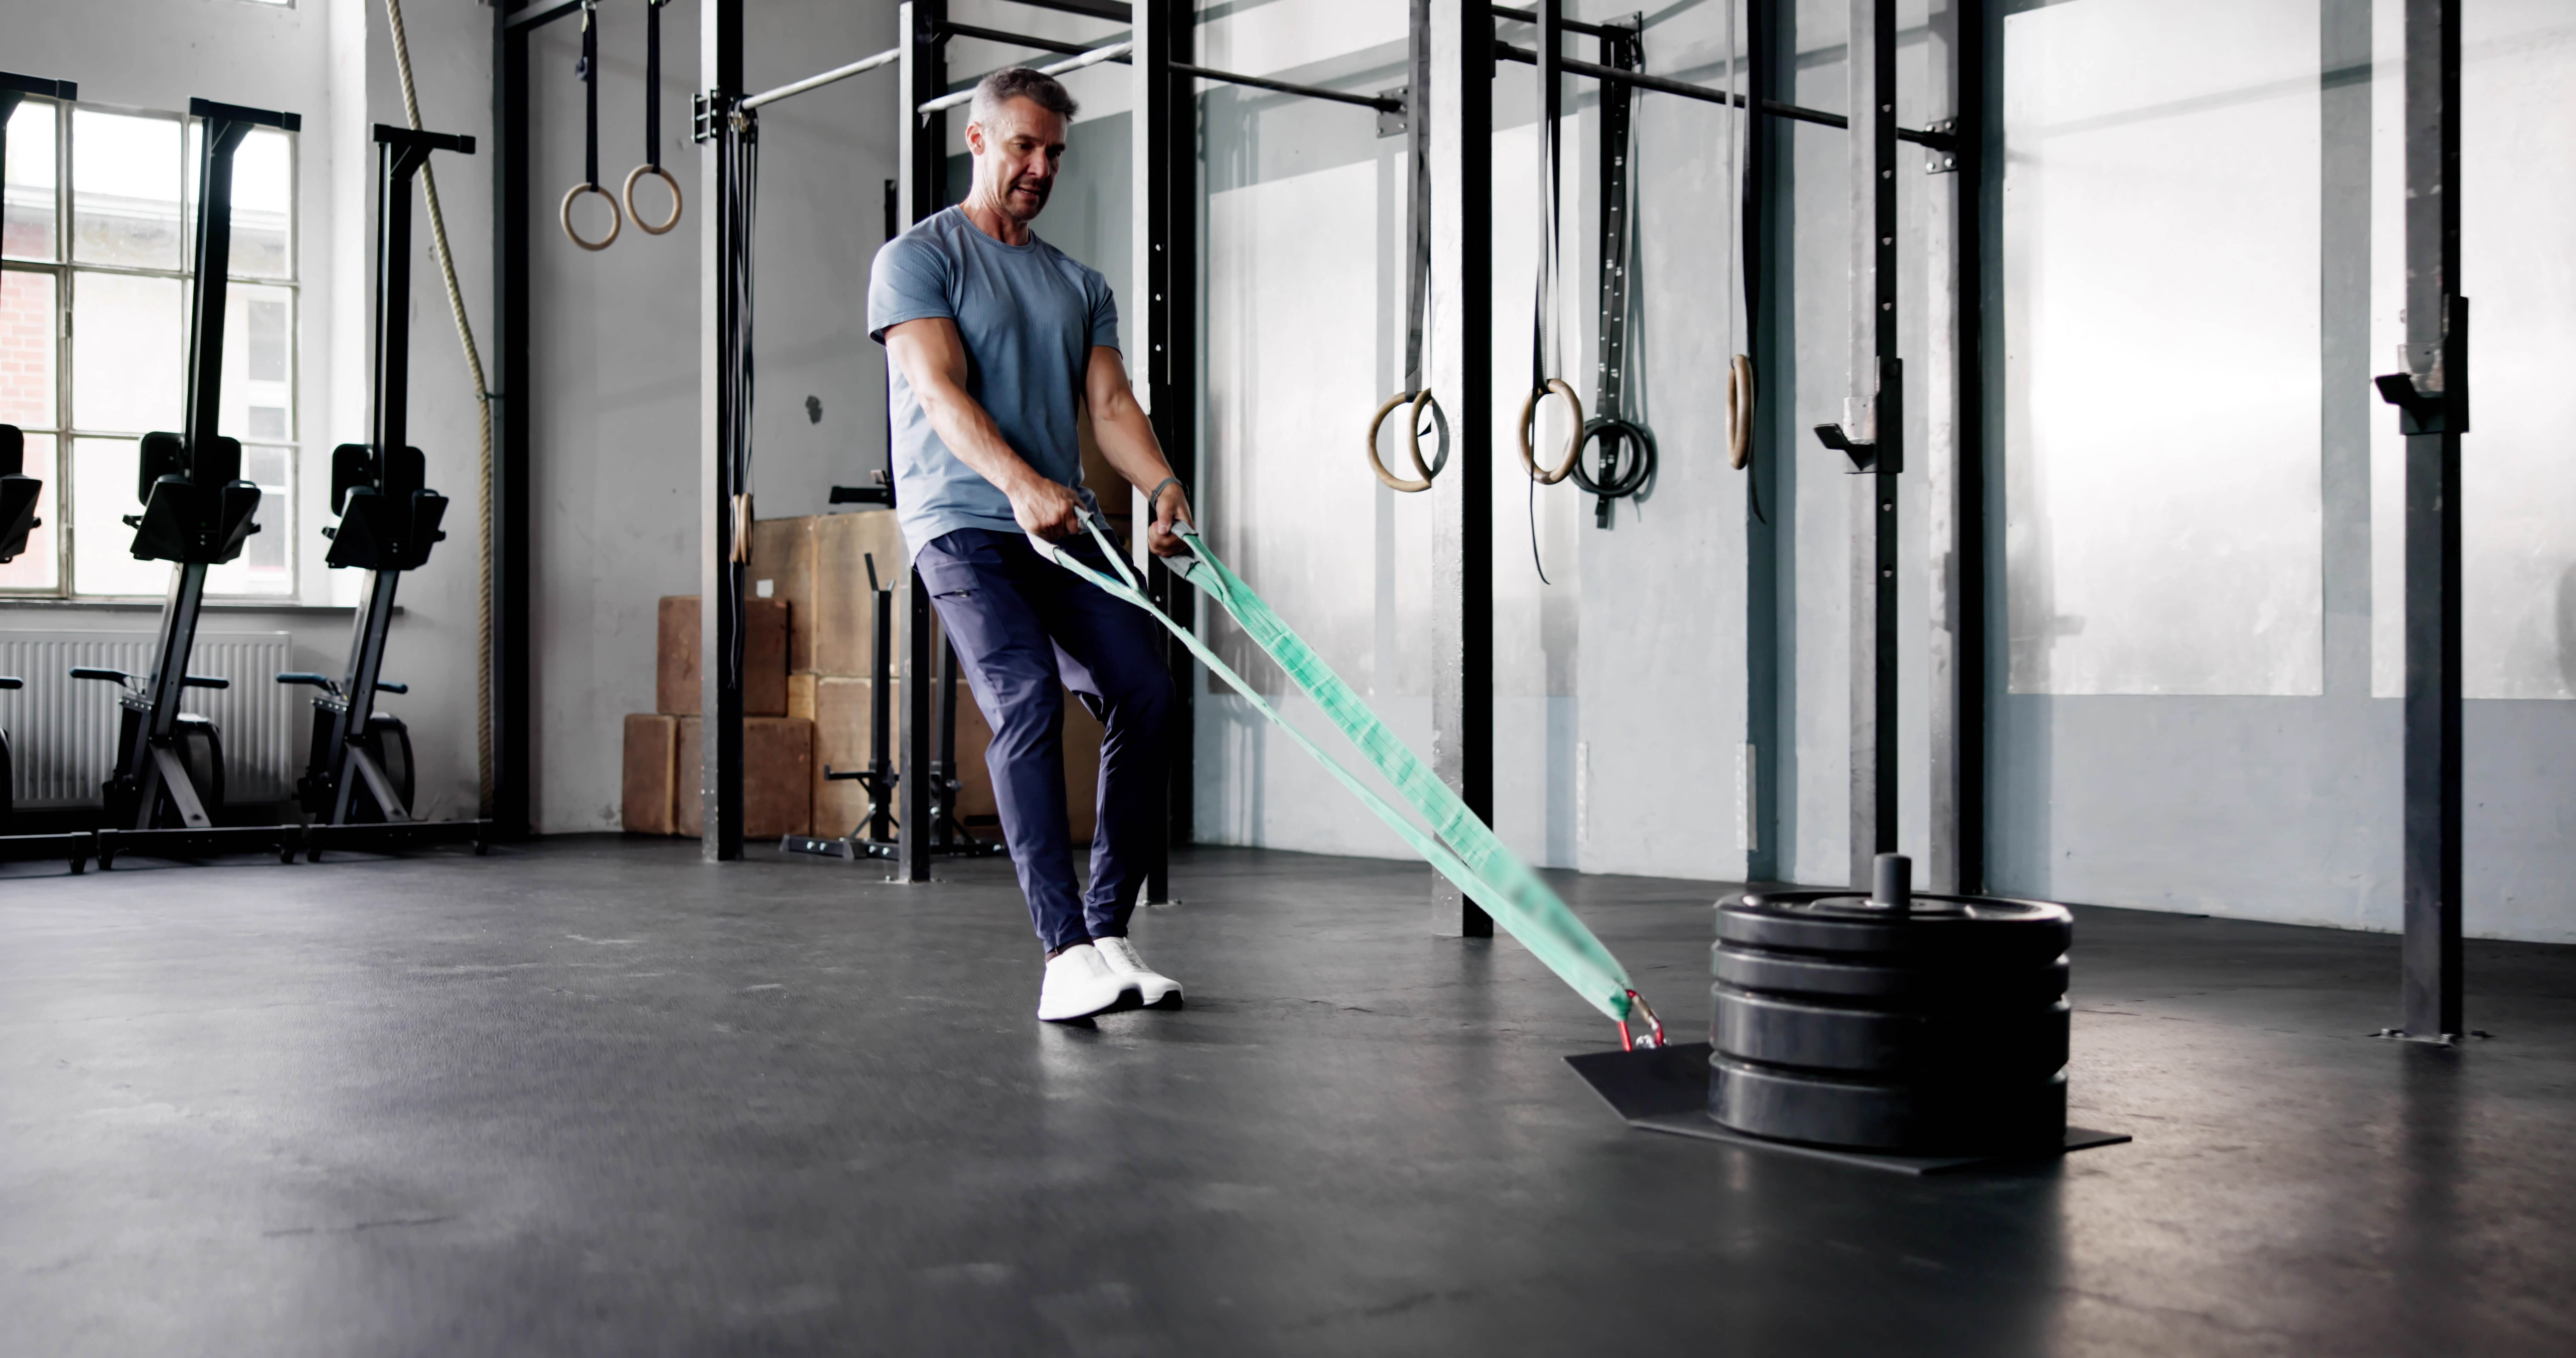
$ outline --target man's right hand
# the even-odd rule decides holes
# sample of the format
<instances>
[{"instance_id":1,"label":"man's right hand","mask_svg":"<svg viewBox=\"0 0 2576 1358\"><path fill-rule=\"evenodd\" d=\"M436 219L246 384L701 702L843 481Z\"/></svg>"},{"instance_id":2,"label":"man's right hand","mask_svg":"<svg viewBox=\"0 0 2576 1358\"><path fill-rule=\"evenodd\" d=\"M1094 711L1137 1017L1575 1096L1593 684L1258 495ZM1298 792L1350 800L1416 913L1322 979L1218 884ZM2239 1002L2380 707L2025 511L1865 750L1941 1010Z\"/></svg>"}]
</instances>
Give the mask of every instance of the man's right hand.
<instances>
[{"instance_id":1,"label":"man's right hand","mask_svg":"<svg viewBox=\"0 0 2576 1358\"><path fill-rule=\"evenodd\" d=\"M1083 532L1082 504L1072 491L1057 482L1033 474L1010 494L1015 520L1024 531L1047 541L1061 541Z\"/></svg>"}]
</instances>

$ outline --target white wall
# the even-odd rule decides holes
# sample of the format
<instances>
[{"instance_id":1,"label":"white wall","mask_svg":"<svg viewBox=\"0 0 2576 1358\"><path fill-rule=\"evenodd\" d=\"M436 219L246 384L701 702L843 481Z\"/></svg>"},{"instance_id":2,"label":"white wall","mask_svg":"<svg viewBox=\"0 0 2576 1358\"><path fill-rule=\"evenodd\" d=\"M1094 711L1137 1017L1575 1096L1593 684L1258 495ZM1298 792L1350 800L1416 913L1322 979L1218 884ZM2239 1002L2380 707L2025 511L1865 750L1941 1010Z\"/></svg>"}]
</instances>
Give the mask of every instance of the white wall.
<instances>
[{"instance_id":1,"label":"white wall","mask_svg":"<svg viewBox=\"0 0 2576 1358\"><path fill-rule=\"evenodd\" d=\"M1569 483L1531 493L1511 445L1529 366L1529 305L1536 261L1535 84L1529 67L1503 64L1495 77L1495 448L1468 453L1494 460L1497 828L1534 862L1592 870L1719 878L1741 874L1736 772L1743 728L1743 477L1729 470L1708 374L1724 370L1714 319L1729 295L1721 252L1724 180L1712 163L1728 114L1653 96L1640 101L1634 144L1642 171L1631 409L1658 433L1662 468L1648 495L1621 503L1612 530L1593 526L1592 500ZM1358 454L1369 409L1403 384L1404 140L1379 138L1367 111L1239 91L1206 99L1208 175L1206 485L1201 496L1216 540L1252 582L1418 746L1429 730L1428 597L1431 505L1379 487ZM1230 694L1201 700L1199 828L1203 839L1400 857L1404 847ZM1200 51L1208 64L1369 92L1405 82L1402 7L1281 0L1206 25ZM1597 101L1574 81L1564 125L1560 371L1591 403L1598 219ZM1714 59L1718 16L1691 10L1648 29L1649 62L1665 73ZM1220 642L1246 673L1280 680L1222 628ZM1564 434L1551 407L1539 440L1555 447ZM1526 26L1505 25L1505 39L1526 46Z\"/></svg>"}]
</instances>

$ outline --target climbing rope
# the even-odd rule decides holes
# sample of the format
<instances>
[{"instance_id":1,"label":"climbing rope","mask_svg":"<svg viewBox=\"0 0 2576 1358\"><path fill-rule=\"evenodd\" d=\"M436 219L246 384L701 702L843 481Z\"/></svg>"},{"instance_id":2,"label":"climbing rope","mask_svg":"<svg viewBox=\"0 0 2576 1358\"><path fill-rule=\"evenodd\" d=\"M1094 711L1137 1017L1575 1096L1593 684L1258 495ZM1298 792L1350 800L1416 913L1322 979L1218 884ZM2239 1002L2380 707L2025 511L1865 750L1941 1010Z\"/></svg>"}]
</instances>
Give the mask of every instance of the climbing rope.
<instances>
[{"instance_id":1,"label":"climbing rope","mask_svg":"<svg viewBox=\"0 0 2576 1358\"><path fill-rule=\"evenodd\" d=\"M479 800L485 815L490 815L495 791L492 729L494 457L492 398L466 310L445 227L432 163L424 162L419 171L436 255L455 327L472 382L479 417L478 512L479 516L477 618L477 747ZM387 0L388 22L409 129L423 131L400 0Z\"/></svg>"},{"instance_id":2,"label":"climbing rope","mask_svg":"<svg viewBox=\"0 0 2576 1358\"><path fill-rule=\"evenodd\" d=\"M1426 833L1301 731L1192 632L1149 600L1101 518L1086 514L1086 526L1117 575L1113 579L1042 539L1029 539L1042 555L1155 618L1202 663L1261 712L1422 856L1589 1003L1619 1024L1624 1046L1662 1046L1662 1029L1617 960L1564 901L1479 818L1256 593L1217 558L1194 529L1184 524L1174 528L1190 554L1165 563L1217 603L1304 692L1354 747L1437 832Z\"/></svg>"}]
</instances>

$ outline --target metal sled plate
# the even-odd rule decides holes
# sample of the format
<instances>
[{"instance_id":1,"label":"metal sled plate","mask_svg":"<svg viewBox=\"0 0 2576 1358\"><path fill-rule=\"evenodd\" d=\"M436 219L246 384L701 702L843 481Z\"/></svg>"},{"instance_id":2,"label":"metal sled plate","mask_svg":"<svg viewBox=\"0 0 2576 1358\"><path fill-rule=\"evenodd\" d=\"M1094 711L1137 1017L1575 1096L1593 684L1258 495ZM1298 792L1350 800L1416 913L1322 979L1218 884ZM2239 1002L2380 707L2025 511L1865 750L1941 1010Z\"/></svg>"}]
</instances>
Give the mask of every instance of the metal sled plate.
<instances>
[{"instance_id":1,"label":"metal sled plate","mask_svg":"<svg viewBox=\"0 0 2576 1358\"><path fill-rule=\"evenodd\" d=\"M374 853L391 853L413 848L440 844L471 843L479 854L489 844L490 820L464 820L336 825L311 825L304 830L308 861L318 862L326 849Z\"/></svg>"},{"instance_id":2,"label":"metal sled plate","mask_svg":"<svg viewBox=\"0 0 2576 1358\"><path fill-rule=\"evenodd\" d=\"M1656 1049L1589 1053L1564 1059L1625 1120L1638 1129L1917 1176L2047 1159L2068 1152L2131 1141L2128 1135L2068 1127L2062 1147L2045 1151L1982 1155L1907 1155L1821 1147L1771 1140L1736 1132L1715 1122L1707 1115L1710 1043L1691 1043Z\"/></svg>"}]
</instances>

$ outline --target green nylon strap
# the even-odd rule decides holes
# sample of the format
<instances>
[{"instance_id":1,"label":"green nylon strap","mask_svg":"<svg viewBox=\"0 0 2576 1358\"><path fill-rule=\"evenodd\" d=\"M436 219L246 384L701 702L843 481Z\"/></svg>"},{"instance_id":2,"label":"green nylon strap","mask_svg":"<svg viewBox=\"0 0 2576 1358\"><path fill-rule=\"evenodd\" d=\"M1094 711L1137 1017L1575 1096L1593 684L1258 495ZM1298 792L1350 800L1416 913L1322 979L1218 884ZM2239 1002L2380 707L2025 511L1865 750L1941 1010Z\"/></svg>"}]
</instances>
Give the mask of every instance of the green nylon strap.
<instances>
[{"instance_id":1,"label":"green nylon strap","mask_svg":"<svg viewBox=\"0 0 2576 1358\"><path fill-rule=\"evenodd\" d=\"M1567 904L1489 829L1252 589L1222 563L1195 532L1180 533L1194 560L1175 564L1175 571L1216 601L1314 702L1369 763L1432 825L1439 838L1428 835L1297 728L1186 627L1172 620L1143 594L1116 543L1097 520L1086 517L1089 530L1121 577L1113 580L1032 535L1032 543L1068 570L1153 616L1209 668L1298 744L1433 866L1472 899L1589 1003L1624 1027L1632 1012L1634 989L1624 969Z\"/></svg>"}]
</instances>

